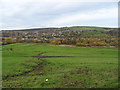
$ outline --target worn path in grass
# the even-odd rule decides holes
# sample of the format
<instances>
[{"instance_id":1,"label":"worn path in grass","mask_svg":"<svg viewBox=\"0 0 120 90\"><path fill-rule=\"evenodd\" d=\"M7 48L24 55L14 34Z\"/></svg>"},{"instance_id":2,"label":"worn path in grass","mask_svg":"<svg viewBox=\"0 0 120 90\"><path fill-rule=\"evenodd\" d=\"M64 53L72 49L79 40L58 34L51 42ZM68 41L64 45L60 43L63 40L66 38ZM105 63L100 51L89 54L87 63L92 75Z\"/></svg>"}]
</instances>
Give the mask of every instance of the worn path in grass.
<instances>
[{"instance_id":1,"label":"worn path in grass","mask_svg":"<svg viewBox=\"0 0 120 90\"><path fill-rule=\"evenodd\" d=\"M118 76L117 70L118 66L118 52L116 49L100 48L79 47L65 47L50 45L44 44L46 45L34 44L15 44L11 45L4 45L3 52L3 87L17 87L36 88L66 88L73 88L71 87L78 88L91 88L89 87L96 88L108 88L117 87L118 85L118 80L117 76ZM10 46L11 48L12 46L13 50L14 51L9 51ZM45 58L40 58L43 57L46 56ZM48 79L48 81L45 80ZM32 57L35 56L37 57ZM59 56L61 57L56 57Z\"/></svg>"}]
</instances>

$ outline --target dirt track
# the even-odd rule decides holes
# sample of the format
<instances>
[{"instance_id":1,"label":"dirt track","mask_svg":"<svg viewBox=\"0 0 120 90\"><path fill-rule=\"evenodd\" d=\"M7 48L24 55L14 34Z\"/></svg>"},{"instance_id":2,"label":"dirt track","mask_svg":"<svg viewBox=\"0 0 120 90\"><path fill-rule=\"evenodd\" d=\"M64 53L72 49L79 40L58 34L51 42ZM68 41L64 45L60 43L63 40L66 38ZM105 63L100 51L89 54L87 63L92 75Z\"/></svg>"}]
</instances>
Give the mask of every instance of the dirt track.
<instances>
[{"instance_id":1,"label":"dirt track","mask_svg":"<svg viewBox=\"0 0 120 90\"><path fill-rule=\"evenodd\" d=\"M74 57L72 56L34 56L32 57L43 58L49 58L60 57Z\"/></svg>"}]
</instances>

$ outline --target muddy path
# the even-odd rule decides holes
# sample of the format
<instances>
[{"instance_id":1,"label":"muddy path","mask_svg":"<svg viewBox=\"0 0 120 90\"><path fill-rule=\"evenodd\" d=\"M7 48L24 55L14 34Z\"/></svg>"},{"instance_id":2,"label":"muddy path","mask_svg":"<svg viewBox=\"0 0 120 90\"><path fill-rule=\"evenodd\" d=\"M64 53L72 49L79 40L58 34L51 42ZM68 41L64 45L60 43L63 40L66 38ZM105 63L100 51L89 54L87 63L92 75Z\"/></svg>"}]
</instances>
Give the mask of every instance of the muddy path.
<instances>
[{"instance_id":1,"label":"muddy path","mask_svg":"<svg viewBox=\"0 0 120 90\"><path fill-rule=\"evenodd\" d=\"M65 58L70 57L74 57L72 56L23 56L26 57L31 57L38 58L38 60L42 61L36 65L37 66L32 67L32 70L26 71L19 74L13 75L9 75L2 77L3 80L7 80L8 79L17 77L22 76L32 75L32 76L37 75L41 75L45 74L44 70L44 66L49 65L51 65L54 64L43 59L46 58L63 58L67 57ZM29 68L29 67L28 66L28 68ZM33 73L34 73L35 74L33 74Z\"/></svg>"},{"instance_id":2,"label":"muddy path","mask_svg":"<svg viewBox=\"0 0 120 90\"><path fill-rule=\"evenodd\" d=\"M39 69L39 71L43 69L43 67L42 66L38 66L29 71L24 72L20 74L14 75L12 75L8 76L10 75L2 77L2 80L6 80L12 78L18 77L21 76L25 76L37 70L38 71ZM42 75L44 74L40 74L38 75Z\"/></svg>"},{"instance_id":3,"label":"muddy path","mask_svg":"<svg viewBox=\"0 0 120 90\"><path fill-rule=\"evenodd\" d=\"M28 71L23 72L19 74L13 75L9 75L2 77L2 80L7 80L13 78L15 78L21 76L26 76L31 75L29 76L41 75L45 74L44 70L44 66L52 63L45 61L47 60L41 60L41 62L36 65L37 66L32 67L32 69ZM28 66L28 68L29 68L29 67Z\"/></svg>"},{"instance_id":4,"label":"muddy path","mask_svg":"<svg viewBox=\"0 0 120 90\"><path fill-rule=\"evenodd\" d=\"M31 57L42 58L56 58L59 57L57 58L68 57L74 57L72 56L33 56Z\"/></svg>"}]
</instances>

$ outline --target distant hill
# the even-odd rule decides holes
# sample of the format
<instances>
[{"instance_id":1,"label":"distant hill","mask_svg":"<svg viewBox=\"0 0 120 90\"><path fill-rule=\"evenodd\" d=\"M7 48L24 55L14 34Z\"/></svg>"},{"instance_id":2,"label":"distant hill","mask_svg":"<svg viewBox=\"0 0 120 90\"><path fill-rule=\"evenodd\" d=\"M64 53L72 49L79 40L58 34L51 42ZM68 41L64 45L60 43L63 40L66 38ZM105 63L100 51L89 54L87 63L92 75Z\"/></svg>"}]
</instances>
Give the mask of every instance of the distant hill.
<instances>
[{"instance_id":1,"label":"distant hill","mask_svg":"<svg viewBox=\"0 0 120 90\"><path fill-rule=\"evenodd\" d=\"M29 32L27 31L32 32L43 30L61 30L62 28L62 30L66 29L71 30L104 30L108 31L113 30L117 30L117 28L109 28L103 27L89 26L70 26L72 27L68 27L54 28L36 28L22 29L17 29L15 30L15 29L11 31L18 31L18 32L21 31L19 32L24 31L26 31ZM4 31L8 31L8 32L12 30L1 30Z\"/></svg>"},{"instance_id":2,"label":"distant hill","mask_svg":"<svg viewBox=\"0 0 120 90\"><path fill-rule=\"evenodd\" d=\"M102 27L90 26L74 26L70 27L63 27L63 29L67 29L78 30L80 29L85 30L114 30L115 29L116 30L118 28L112 28Z\"/></svg>"},{"instance_id":3,"label":"distant hill","mask_svg":"<svg viewBox=\"0 0 120 90\"><path fill-rule=\"evenodd\" d=\"M8 32L13 31L20 32L24 32L22 31L27 32L36 32L42 30L50 30L59 29L57 28L32 28L28 29L20 29L14 30L16 29L12 30L3 30L1 31Z\"/></svg>"}]
</instances>

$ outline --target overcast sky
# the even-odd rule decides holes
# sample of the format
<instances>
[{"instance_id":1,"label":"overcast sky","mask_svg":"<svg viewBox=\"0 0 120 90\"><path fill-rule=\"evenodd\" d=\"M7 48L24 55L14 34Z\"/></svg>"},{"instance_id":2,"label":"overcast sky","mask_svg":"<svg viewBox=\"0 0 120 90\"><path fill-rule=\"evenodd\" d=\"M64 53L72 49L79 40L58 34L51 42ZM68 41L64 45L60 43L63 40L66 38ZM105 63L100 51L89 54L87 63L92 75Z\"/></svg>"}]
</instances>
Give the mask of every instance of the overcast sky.
<instances>
[{"instance_id":1,"label":"overcast sky","mask_svg":"<svg viewBox=\"0 0 120 90\"><path fill-rule=\"evenodd\" d=\"M100 2L100 0L97 0L97 2L92 1L88 2L89 1L85 0L85 2L81 2L80 0L0 0L0 29L4 30L9 29L20 29L24 28L51 27L55 27L74 26L94 26L113 27L117 27L118 25L118 0L107 0L112 2L108 2L104 0L106 2Z\"/></svg>"}]
</instances>

